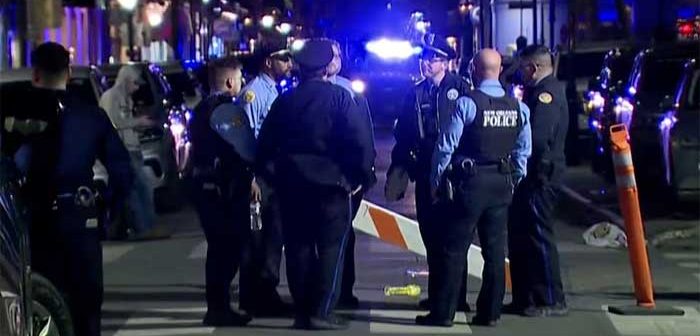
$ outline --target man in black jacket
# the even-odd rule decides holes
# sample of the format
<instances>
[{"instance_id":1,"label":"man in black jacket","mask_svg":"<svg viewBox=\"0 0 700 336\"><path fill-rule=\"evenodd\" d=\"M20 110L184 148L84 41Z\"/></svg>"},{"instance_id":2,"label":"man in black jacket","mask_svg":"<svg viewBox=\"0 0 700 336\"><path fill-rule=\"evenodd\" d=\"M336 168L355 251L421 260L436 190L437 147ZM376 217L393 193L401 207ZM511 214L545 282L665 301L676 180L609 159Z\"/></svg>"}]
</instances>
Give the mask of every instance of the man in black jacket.
<instances>
[{"instance_id":1,"label":"man in black jacket","mask_svg":"<svg viewBox=\"0 0 700 336\"><path fill-rule=\"evenodd\" d=\"M308 40L294 56L302 71L302 83L295 89L282 94L275 102L263 125L258 141L258 150L256 160L256 174L272 174L271 180L279 192L288 280L295 307L295 328L308 329L339 329L348 327L333 314L340 293L345 247L351 229L351 197L360 190L369 188L373 180L372 161L374 151L362 119L350 94L342 88L329 82L330 65L333 59L332 43L328 40Z\"/></svg>"},{"instance_id":2,"label":"man in black jacket","mask_svg":"<svg viewBox=\"0 0 700 336\"><path fill-rule=\"evenodd\" d=\"M26 178L22 193L29 200L30 229L32 268L49 279L66 297L74 325L75 334L79 336L100 336L101 309L103 294L102 252L95 203L95 193L92 188L93 178L93 166L98 158L104 165L110 177L109 182L117 201L124 199L133 181L129 155L105 112L98 107L83 104L66 90L70 76L69 53L61 44L49 42L36 47L31 56L33 72L31 89L12 95L3 91L2 106L3 154L13 157Z\"/></svg>"},{"instance_id":3,"label":"man in black jacket","mask_svg":"<svg viewBox=\"0 0 700 336\"><path fill-rule=\"evenodd\" d=\"M531 112L532 144L532 155L528 161L527 176L516 189L509 215L508 240L513 292L513 302L504 308L504 312L517 313L527 316L560 316L568 314L560 275L559 260L553 228L553 214L557 201L557 185L561 183L566 164L564 150L569 120L568 108L564 85L553 76L552 57L548 49L543 46L529 46L521 52L520 70L527 85L524 95L524 100Z\"/></svg>"},{"instance_id":4,"label":"man in black jacket","mask_svg":"<svg viewBox=\"0 0 700 336\"><path fill-rule=\"evenodd\" d=\"M392 151L391 165L387 173L386 196L389 201L395 201L403 198L409 179L416 182L415 194L416 211L422 239L426 248L428 268L435 264L433 251L436 247L436 235L434 229L440 221L440 204L434 204L430 190L430 179L431 161L436 141L443 127L450 119L451 114L457 109L457 98L465 95L471 88L460 76L448 72L448 61L455 58L456 54L444 38L428 35L420 62L421 70L425 79L417 83L408 97L404 108L398 118L394 132L396 144ZM465 269L459 304L459 311L468 311L469 307L466 302L466 281L467 273ZM425 309L429 309L429 301L423 300L420 305ZM429 296L433 293L429 287Z\"/></svg>"},{"instance_id":5,"label":"man in black jacket","mask_svg":"<svg viewBox=\"0 0 700 336\"><path fill-rule=\"evenodd\" d=\"M243 249L246 243L249 205L251 195L252 167L252 155L254 144L253 132L243 109L234 103L235 97L240 92L242 80L241 64L233 58L217 59L209 64L211 94L196 107L190 127L192 150L191 195L208 244L206 263L206 289L207 311L203 323L210 326L241 326L250 322L250 317L238 313L232 310L230 304L230 286L240 266Z\"/></svg>"}]
</instances>

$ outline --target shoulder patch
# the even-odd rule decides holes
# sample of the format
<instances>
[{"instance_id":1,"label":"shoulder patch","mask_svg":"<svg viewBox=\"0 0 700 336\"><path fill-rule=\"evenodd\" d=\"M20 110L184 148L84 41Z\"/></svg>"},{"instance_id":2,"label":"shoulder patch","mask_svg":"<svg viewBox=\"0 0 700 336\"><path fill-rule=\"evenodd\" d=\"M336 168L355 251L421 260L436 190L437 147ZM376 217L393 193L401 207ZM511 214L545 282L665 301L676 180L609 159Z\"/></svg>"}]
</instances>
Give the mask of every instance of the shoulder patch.
<instances>
[{"instance_id":1,"label":"shoulder patch","mask_svg":"<svg viewBox=\"0 0 700 336\"><path fill-rule=\"evenodd\" d=\"M244 95L244 100L246 103L250 103L253 102L256 96L254 91L250 90L247 90Z\"/></svg>"},{"instance_id":2,"label":"shoulder patch","mask_svg":"<svg viewBox=\"0 0 700 336\"><path fill-rule=\"evenodd\" d=\"M447 92L447 98L452 101L456 100L459 96L459 92L455 88L451 89Z\"/></svg>"},{"instance_id":3,"label":"shoulder patch","mask_svg":"<svg viewBox=\"0 0 700 336\"><path fill-rule=\"evenodd\" d=\"M543 92L539 94L538 99L541 103L545 104L549 104L551 103L553 99L552 95L548 92Z\"/></svg>"}]
</instances>

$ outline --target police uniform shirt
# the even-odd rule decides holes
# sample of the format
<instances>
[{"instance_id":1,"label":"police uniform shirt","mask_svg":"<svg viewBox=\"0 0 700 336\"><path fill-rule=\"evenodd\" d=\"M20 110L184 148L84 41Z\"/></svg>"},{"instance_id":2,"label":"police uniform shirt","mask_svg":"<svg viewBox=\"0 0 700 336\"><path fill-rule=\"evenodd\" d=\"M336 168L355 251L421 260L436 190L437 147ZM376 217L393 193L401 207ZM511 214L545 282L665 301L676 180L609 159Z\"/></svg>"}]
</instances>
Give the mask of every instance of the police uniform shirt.
<instances>
[{"instance_id":1,"label":"police uniform shirt","mask_svg":"<svg viewBox=\"0 0 700 336\"><path fill-rule=\"evenodd\" d=\"M438 139L433 156L433 163L431 167L431 187L436 190L440 183L441 177L451 160L453 154L459 144L466 126L471 125L476 118L477 110L476 102L468 97L460 97L457 101L458 107ZM514 163L515 175L521 178L527 174L527 162L532 150L531 130L529 121L530 111L525 104L519 101L520 115L522 122L522 128L518 134L516 143L511 154L512 162ZM499 115L495 113L488 114L493 111L484 111L484 127L517 127L517 118L513 118L507 115ZM484 80L477 89L489 96L496 97L503 97L506 93L498 80Z\"/></svg>"},{"instance_id":2,"label":"police uniform shirt","mask_svg":"<svg viewBox=\"0 0 700 336\"><path fill-rule=\"evenodd\" d=\"M251 128L254 132L254 137L258 137L261 127L273 103L279 94L277 88L275 80L265 73L261 73L242 90L239 100L246 112Z\"/></svg>"},{"instance_id":3,"label":"police uniform shirt","mask_svg":"<svg viewBox=\"0 0 700 336\"><path fill-rule=\"evenodd\" d=\"M568 128L569 118L568 108L564 85L551 75L539 81L535 86L526 88L524 94L524 101L532 112L531 116L532 132L532 156L528 164L531 172L535 172L535 168L544 160L550 161L561 166L565 166L565 157L564 150Z\"/></svg>"}]
</instances>

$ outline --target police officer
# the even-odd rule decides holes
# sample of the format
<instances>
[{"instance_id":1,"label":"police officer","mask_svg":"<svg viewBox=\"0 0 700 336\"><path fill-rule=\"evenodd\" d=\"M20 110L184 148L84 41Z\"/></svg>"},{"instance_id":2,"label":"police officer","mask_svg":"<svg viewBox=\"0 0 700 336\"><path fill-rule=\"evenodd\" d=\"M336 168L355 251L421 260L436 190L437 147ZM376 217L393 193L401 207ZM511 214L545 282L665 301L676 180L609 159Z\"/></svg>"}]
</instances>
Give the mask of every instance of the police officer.
<instances>
[{"instance_id":1,"label":"police officer","mask_svg":"<svg viewBox=\"0 0 700 336\"><path fill-rule=\"evenodd\" d=\"M528 175L516 190L511 209L509 225L509 251L513 290L513 302L507 306L507 312L518 313L527 316L559 316L568 314L560 274L558 253L553 231L553 213L557 200L557 185L561 183L565 165L564 149L569 120L567 102L564 86L553 76L552 57L548 49L542 46L529 46L521 52L520 70L527 85L524 95L524 100L533 112L531 117L533 146L532 156L528 162Z\"/></svg>"},{"instance_id":2,"label":"police officer","mask_svg":"<svg viewBox=\"0 0 700 336\"><path fill-rule=\"evenodd\" d=\"M103 297L102 249L100 244L93 188L93 166L97 158L104 164L110 177L110 184L116 201L124 200L133 181L129 155L105 112L97 106L84 105L66 90L70 75L68 50L58 44L49 42L40 45L31 53L33 89L15 96L3 97L3 153L16 158L18 166L26 173L27 182L24 186L23 194L29 201L32 268L49 279L66 297L74 325L75 334L79 336L100 336L101 308Z\"/></svg>"},{"instance_id":3,"label":"police officer","mask_svg":"<svg viewBox=\"0 0 700 336\"><path fill-rule=\"evenodd\" d=\"M250 186L252 179L252 150L254 143L252 130L249 126L245 111L234 103L235 96L239 93L242 81L241 64L234 58L226 58L213 61L209 66L209 77L212 94L195 107L190 129L192 148L192 197L208 244L206 264L206 289L207 311L203 323L210 326L241 326L250 322L250 317L238 313L232 310L230 304L230 286L240 265L242 249L248 226L248 206L251 195Z\"/></svg>"},{"instance_id":4,"label":"police officer","mask_svg":"<svg viewBox=\"0 0 700 336\"><path fill-rule=\"evenodd\" d=\"M445 38L432 35L427 35L420 61L420 68L425 79L417 83L409 95L396 124L394 131L396 142L391 155L391 164L388 170L385 190L386 200L395 201L403 198L409 179L416 182L415 191L416 212L422 239L426 249L429 269L434 263L434 251L438 246L434 243L435 229L439 223L440 205L433 204L430 193L430 169L433 150L441 129L440 124L445 123L457 108L457 99L467 93L471 86L459 76L448 72L448 62L456 57L456 53L448 44ZM465 270L463 291L460 295L460 310L468 311L469 307L466 301L466 282L467 274ZM429 299L421 301L420 305L425 309L429 308ZM432 292L429 288L429 298Z\"/></svg>"},{"instance_id":5,"label":"police officer","mask_svg":"<svg viewBox=\"0 0 700 336\"><path fill-rule=\"evenodd\" d=\"M271 186L262 178L254 178L252 187L257 201L261 202L263 223L261 231L250 232L251 237L248 248L246 248L242 275L240 285L243 294L240 299L242 308L253 315L278 315L286 313L288 309L281 299L276 289L279 284L279 270L281 261L282 245L282 236L277 197ZM278 83L284 78L288 77L292 68L291 58L287 50L268 47L263 48L259 74L242 90L239 100L246 112L252 129L256 138L272 104L278 96L279 90Z\"/></svg>"},{"instance_id":6,"label":"police officer","mask_svg":"<svg viewBox=\"0 0 700 336\"><path fill-rule=\"evenodd\" d=\"M339 75L342 68L342 61L340 45L337 41L332 41L333 45L333 58L330 68L329 81L343 88L350 93L357 106L367 130L365 133L370 137L365 141L372 144L370 149L374 149L373 124L367 98L358 89L353 89L351 80ZM356 237L354 231L351 229L346 247L345 256L345 260L341 290L338 306L348 308L357 308L359 305L359 299L353 293L353 289L355 281L355 259L354 254ZM357 214L365 192L361 190L352 197L352 215L353 221ZM376 156L376 151L372 150L369 154L373 163ZM376 183L376 177L373 173L372 178L372 184Z\"/></svg>"},{"instance_id":7,"label":"police officer","mask_svg":"<svg viewBox=\"0 0 700 336\"><path fill-rule=\"evenodd\" d=\"M501 306L505 290L505 237L508 209L515 185L525 174L526 162L531 150L530 128L528 123L529 111L525 105L508 96L498 80L501 69L501 58L497 51L483 48L475 57L475 82L479 88L458 99L458 107L438 140L433 158L431 177L431 192L435 196L444 176L454 186L453 203L449 203L449 214L445 224L439 227L441 249L437 251L436 266L431 272L438 271L431 281L436 281L437 289L431 296L431 314L416 317L416 323L422 325L451 326L458 303L457 295L464 271L465 253L471 243L474 231L477 227L484 260L483 280L477 303L477 312L471 323L475 325L493 326L500 317ZM451 172L445 172L451 164Z\"/></svg>"},{"instance_id":8,"label":"police officer","mask_svg":"<svg viewBox=\"0 0 700 336\"><path fill-rule=\"evenodd\" d=\"M308 329L335 329L348 328L333 313L338 298L343 269L344 252L351 226L350 196L359 190L368 188L372 180L372 158L368 155L372 150L362 119L350 94L340 87L329 82L330 64L333 58L332 43L327 40L308 40L294 56L300 67L302 78L298 87L281 95L273 105L259 136L256 164L259 173L269 174L269 168L273 162L274 183L280 197L288 280L295 307L295 328Z\"/></svg>"}]
</instances>

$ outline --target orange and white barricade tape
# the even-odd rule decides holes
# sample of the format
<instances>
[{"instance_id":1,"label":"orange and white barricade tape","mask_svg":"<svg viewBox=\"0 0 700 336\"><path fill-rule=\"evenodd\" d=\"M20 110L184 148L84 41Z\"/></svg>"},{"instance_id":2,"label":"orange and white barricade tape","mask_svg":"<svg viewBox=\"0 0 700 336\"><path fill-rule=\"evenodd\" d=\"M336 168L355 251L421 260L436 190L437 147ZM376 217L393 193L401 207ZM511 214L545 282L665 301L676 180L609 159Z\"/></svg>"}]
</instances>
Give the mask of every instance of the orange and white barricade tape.
<instances>
[{"instance_id":1,"label":"orange and white barricade tape","mask_svg":"<svg viewBox=\"0 0 700 336\"><path fill-rule=\"evenodd\" d=\"M352 225L355 229L388 243L410 251L422 256L426 256L426 250L421 238L418 222L367 201L363 201L360 207L357 215ZM480 247L472 244L469 248L468 253L468 273L473 276L481 279L484 263ZM511 287L509 264L508 258L506 259L506 285L509 290Z\"/></svg>"}]
</instances>

